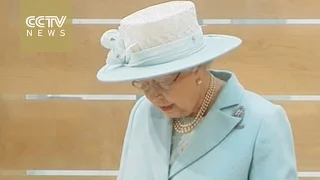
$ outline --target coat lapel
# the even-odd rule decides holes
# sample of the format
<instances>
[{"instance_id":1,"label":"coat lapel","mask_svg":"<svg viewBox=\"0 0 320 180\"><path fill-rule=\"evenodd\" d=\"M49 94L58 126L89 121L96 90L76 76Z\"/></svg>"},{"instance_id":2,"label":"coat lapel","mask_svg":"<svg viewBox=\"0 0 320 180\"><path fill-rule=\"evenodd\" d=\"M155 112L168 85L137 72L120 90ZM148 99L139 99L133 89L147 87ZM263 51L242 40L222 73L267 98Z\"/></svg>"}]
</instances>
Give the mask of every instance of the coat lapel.
<instances>
[{"instance_id":1,"label":"coat lapel","mask_svg":"<svg viewBox=\"0 0 320 180\"><path fill-rule=\"evenodd\" d=\"M146 154L150 160L150 164L148 165L151 169L153 174L153 178L148 180L168 180L170 153L171 144L172 128L172 122L169 118L165 117L161 111L157 109L151 109L151 117L148 123L148 128L149 132L148 133L149 137L150 147ZM145 148L144 146L140 148Z\"/></svg>"},{"instance_id":2,"label":"coat lapel","mask_svg":"<svg viewBox=\"0 0 320 180\"><path fill-rule=\"evenodd\" d=\"M237 106L240 104L242 96L244 91L242 87L238 82L235 76L230 73L225 72L221 71L214 71L213 74L226 82L215 103L207 115L198 126L195 130L194 134L191 139L188 146L184 152L179 156L173 165L170 171L169 178L175 175L182 170L200 158L213 148L217 146L235 127L241 120L243 118L233 116L231 112L226 110Z\"/></svg>"}]
</instances>

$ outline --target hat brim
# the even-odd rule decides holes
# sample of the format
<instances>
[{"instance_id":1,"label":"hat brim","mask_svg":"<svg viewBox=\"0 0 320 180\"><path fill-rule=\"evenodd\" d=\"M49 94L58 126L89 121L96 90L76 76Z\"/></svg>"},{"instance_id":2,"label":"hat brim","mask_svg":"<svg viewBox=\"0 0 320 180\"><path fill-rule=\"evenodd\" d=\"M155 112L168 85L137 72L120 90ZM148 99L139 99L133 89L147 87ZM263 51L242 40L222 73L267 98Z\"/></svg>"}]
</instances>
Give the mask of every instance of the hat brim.
<instances>
[{"instance_id":1,"label":"hat brim","mask_svg":"<svg viewBox=\"0 0 320 180\"><path fill-rule=\"evenodd\" d=\"M125 66L110 70L106 71L106 65L101 68L97 74L97 79L102 82L130 82L136 80L141 80L150 79L165 75L184 70L212 61L238 47L243 41L239 38L234 36L224 35L210 34L204 35L205 46L199 51L187 57L167 63L152 66L138 67L127 67Z\"/></svg>"}]
</instances>

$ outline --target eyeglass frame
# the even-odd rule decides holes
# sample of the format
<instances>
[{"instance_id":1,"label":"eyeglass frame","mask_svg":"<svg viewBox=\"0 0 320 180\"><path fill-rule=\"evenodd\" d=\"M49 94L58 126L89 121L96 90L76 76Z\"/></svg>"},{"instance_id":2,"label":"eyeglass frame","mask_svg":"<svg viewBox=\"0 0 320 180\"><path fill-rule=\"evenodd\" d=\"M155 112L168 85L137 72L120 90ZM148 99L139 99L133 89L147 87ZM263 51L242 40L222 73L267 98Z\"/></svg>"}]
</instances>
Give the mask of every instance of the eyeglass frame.
<instances>
[{"instance_id":1,"label":"eyeglass frame","mask_svg":"<svg viewBox=\"0 0 320 180\"><path fill-rule=\"evenodd\" d=\"M137 87L135 88L139 89L143 91L146 91L150 90L150 86L157 88L157 89L166 90L166 91L171 89L172 86L177 80L180 76L181 72L179 72L167 88L165 88L162 86L161 86L159 82L157 82L154 80L150 81L153 82L149 84L146 88L142 88L135 85L135 83L136 83L140 81L132 81L132 86Z\"/></svg>"}]
</instances>

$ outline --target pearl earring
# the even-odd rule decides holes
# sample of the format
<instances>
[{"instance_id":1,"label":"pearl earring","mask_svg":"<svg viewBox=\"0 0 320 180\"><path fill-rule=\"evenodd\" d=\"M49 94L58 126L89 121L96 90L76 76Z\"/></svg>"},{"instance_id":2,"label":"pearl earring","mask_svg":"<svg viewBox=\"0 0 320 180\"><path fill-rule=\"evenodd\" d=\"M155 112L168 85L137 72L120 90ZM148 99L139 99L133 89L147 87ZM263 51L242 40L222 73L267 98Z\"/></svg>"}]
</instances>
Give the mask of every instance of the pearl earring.
<instances>
[{"instance_id":1,"label":"pearl earring","mask_svg":"<svg viewBox=\"0 0 320 180\"><path fill-rule=\"evenodd\" d=\"M198 78L196 81L196 84L199 85L202 83L201 79Z\"/></svg>"}]
</instances>

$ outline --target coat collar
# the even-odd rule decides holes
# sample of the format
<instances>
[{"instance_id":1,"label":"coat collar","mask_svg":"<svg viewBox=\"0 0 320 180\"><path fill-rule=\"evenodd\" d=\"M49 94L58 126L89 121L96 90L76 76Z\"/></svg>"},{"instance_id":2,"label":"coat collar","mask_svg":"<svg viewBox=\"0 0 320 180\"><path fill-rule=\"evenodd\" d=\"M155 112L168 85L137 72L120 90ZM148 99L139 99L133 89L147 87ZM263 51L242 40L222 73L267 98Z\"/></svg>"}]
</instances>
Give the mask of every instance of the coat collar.
<instances>
[{"instance_id":1,"label":"coat collar","mask_svg":"<svg viewBox=\"0 0 320 180\"><path fill-rule=\"evenodd\" d=\"M197 127L193 136L189 143L188 147L177 159L171 168L170 174L167 174L169 169L168 169L170 154L170 150L172 127L171 121L167 118L155 118L156 120L149 121L150 138L153 148L151 155L154 160L158 173L169 176L169 178L173 176L194 162L207 152L218 145L233 129L241 120L241 118L235 117L228 111L223 110L234 107L240 104L244 90L238 81L235 75L230 72L224 71L211 71L212 74L226 82L215 103L207 115Z\"/></svg>"}]
</instances>

